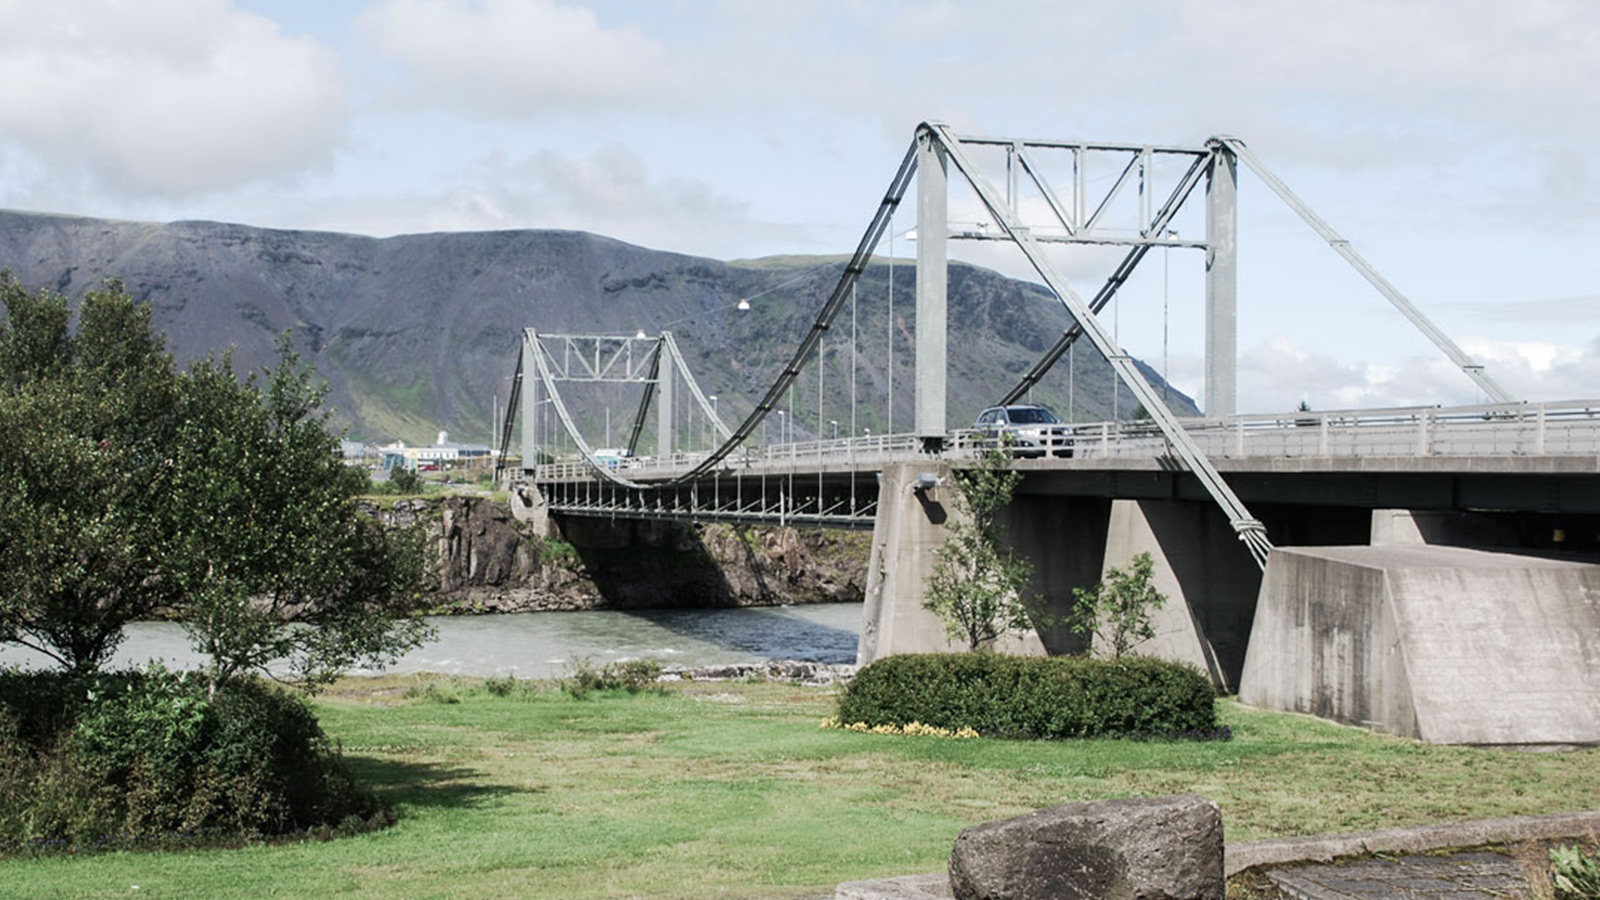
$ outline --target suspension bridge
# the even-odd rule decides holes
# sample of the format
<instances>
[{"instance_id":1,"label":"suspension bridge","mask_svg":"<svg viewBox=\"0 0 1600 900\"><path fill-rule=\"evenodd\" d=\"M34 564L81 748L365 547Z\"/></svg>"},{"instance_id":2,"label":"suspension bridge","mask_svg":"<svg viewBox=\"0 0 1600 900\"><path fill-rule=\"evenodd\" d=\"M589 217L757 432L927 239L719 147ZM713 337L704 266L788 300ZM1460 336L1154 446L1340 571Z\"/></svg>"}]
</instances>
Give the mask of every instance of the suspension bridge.
<instances>
[{"instance_id":1,"label":"suspension bridge","mask_svg":"<svg viewBox=\"0 0 1600 900\"><path fill-rule=\"evenodd\" d=\"M1154 551L1165 572L1164 591L1182 606L1168 650L1207 667L1221 686L1238 684L1258 591L1275 544L1469 543L1484 538L1523 548L1600 550L1600 401L1520 403L1292 191L1240 139L1223 136L1192 147L971 136L930 122L919 127L855 250L780 371L736 422L723 418L735 403L702 390L670 330L629 335L523 333L500 449L501 475L540 516L747 522L874 529L861 659L941 644L940 631L920 608L921 585L943 533L951 471L995 446L994 435L948 423L948 241L1005 242L1015 247L1071 322L994 406L1022 402L1081 341L1089 345L1148 419L1068 423L1072 455L1014 462L1026 474L1010 513L1012 540L1035 560L1035 587L1052 604L1139 552ZM1487 402L1471 406L1240 415L1236 410L1238 180L1241 163L1474 384ZM823 418L824 345L853 339L855 288L866 270L915 183L914 414L910 429L862 435ZM1191 249L1205 254L1204 417L1176 415L1101 316L1155 249ZM582 383L634 386L638 396L618 447L599 446L580 426L596 417L569 400ZM1064 276L1061 254L1087 247L1115 247L1123 254L1093 294L1081 294ZM951 222L952 181L982 217L976 224ZM1204 237L1179 236L1173 224L1190 205L1204 217ZM799 425L793 397L815 388L814 422ZM1065 649L1075 638L1043 628L1038 638L1048 650ZM511 434L521 417L521 465L510 468ZM849 404L859 405L852 365Z\"/></svg>"}]
</instances>

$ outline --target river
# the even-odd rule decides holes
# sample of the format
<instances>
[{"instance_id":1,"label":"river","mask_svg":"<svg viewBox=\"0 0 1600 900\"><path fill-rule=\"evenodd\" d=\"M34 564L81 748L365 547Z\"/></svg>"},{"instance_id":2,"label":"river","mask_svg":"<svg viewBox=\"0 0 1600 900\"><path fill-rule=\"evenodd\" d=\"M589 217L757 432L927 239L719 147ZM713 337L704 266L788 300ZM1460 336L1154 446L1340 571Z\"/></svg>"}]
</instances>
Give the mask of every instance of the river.
<instances>
[{"instance_id":1,"label":"river","mask_svg":"<svg viewBox=\"0 0 1600 900\"><path fill-rule=\"evenodd\" d=\"M597 665L620 659L654 658L666 665L700 666L788 659L838 664L854 664L862 610L861 603L730 609L552 612L429 618L438 630L438 639L410 653L386 671L393 673L433 672L474 676L513 676L526 679L559 677L574 657L588 657ZM173 668L196 668L203 664L180 625L161 621L131 624L110 668L120 668L159 658ZM0 665L20 664L26 667L49 664L42 656L14 646L0 645ZM366 669L351 674L377 674Z\"/></svg>"}]
</instances>

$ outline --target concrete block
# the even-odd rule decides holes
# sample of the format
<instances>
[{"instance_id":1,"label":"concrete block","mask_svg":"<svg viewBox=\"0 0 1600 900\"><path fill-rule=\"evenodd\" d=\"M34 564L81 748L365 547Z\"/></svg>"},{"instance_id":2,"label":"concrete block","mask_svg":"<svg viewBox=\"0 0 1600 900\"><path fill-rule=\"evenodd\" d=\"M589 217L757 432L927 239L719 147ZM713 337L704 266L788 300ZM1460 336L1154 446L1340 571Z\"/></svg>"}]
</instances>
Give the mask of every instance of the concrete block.
<instances>
[{"instance_id":1,"label":"concrete block","mask_svg":"<svg viewBox=\"0 0 1600 900\"><path fill-rule=\"evenodd\" d=\"M1542 746L1600 743L1600 565L1563 558L1417 544L1380 546L1275 549L1264 577L1240 689L1242 702L1268 708L1296 711L1438 743Z\"/></svg>"},{"instance_id":2,"label":"concrete block","mask_svg":"<svg viewBox=\"0 0 1600 900\"><path fill-rule=\"evenodd\" d=\"M1223 900L1224 845L1220 811L1214 802L1196 794L1063 805L1023 817L971 827L957 835L950 862L950 883L956 900L1054 900L1059 897L1092 900Z\"/></svg>"}]
</instances>

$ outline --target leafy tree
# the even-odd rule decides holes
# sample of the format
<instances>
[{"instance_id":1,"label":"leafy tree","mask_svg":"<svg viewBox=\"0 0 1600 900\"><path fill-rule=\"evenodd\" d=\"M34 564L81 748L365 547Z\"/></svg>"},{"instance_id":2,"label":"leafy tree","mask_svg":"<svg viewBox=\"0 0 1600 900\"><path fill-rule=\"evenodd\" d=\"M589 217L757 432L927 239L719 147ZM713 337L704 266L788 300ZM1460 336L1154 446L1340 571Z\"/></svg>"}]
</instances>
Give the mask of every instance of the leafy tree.
<instances>
[{"instance_id":1,"label":"leafy tree","mask_svg":"<svg viewBox=\"0 0 1600 900\"><path fill-rule=\"evenodd\" d=\"M177 456L182 479L174 487L174 505L203 517L184 532L172 569L185 594L185 626L196 649L211 656L211 687L243 671L289 669L293 679L309 686L326 683L354 664L381 666L426 639L430 631L420 618L423 551L420 534L389 531L356 507L356 497L367 487L364 473L343 464L321 407L326 391L284 338L280 342L280 361L274 369L239 380L227 356L194 364L185 380Z\"/></svg>"},{"instance_id":2,"label":"leafy tree","mask_svg":"<svg viewBox=\"0 0 1600 900\"><path fill-rule=\"evenodd\" d=\"M391 493L403 495L412 495L424 493L425 488L425 479L414 470L401 466L396 466L390 470L389 477L385 489Z\"/></svg>"},{"instance_id":3,"label":"leafy tree","mask_svg":"<svg viewBox=\"0 0 1600 900\"><path fill-rule=\"evenodd\" d=\"M387 532L354 505L361 475L343 467L320 407L324 392L284 339L278 367L240 381L226 356L197 363L186 373L177 372L151 324L149 307L134 301L116 281L84 296L76 333L70 332L67 300L46 291L30 293L8 274L0 275L0 297L7 314L0 330L0 555L0 638L38 649L79 675L99 669L114 650L127 622L165 611L183 618L197 647L212 656L211 687L244 670L288 667L293 677L314 686L356 662L380 663L426 638L427 630L416 615L422 574L419 537Z\"/></svg>"},{"instance_id":4,"label":"leafy tree","mask_svg":"<svg viewBox=\"0 0 1600 900\"><path fill-rule=\"evenodd\" d=\"M1128 568L1111 567L1101 582L1091 589L1073 588L1074 602L1069 619L1070 628L1077 634L1092 635L1094 642L1116 659L1128 654L1134 646L1156 636L1150 617L1152 611L1164 606L1166 598L1152 583L1154 563L1150 553L1139 553Z\"/></svg>"},{"instance_id":5,"label":"leafy tree","mask_svg":"<svg viewBox=\"0 0 1600 900\"><path fill-rule=\"evenodd\" d=\"M8 273L0 273L0 301L7 315L0 327L0 499L0 627L0 637L41 651L75 673L95 671L117 647L125 623L175 605L179 593L160 565L170 541L170 510L162 506L174 473L169 452L174 431L177 388L169 357L149 328L149 308L134 303L114 281L84 297L77 334L70 333L67 300L49 292L29 293Z\"/></svg>"},{"instance_id":6,"label":"leafy tree","mask_svg":"<svg viewBox=\"0 0 1600 900\"><path fill-rule=\"evenodd\" d=\"M952 640L964 642L970 650L979 650L1007 631L1022 631L1034 625L1023 592L1032 572L1028 561L1003 546L1000 513L1008 506L1021 474L1010 467L1011 451L1003 446L986 452L975 466L954 473L956 504L968 516L965 522L952 518L946 526L946 541L937 552L934 566L925 587L923 606L941 617Z\"/></svg>"}]
</instances>

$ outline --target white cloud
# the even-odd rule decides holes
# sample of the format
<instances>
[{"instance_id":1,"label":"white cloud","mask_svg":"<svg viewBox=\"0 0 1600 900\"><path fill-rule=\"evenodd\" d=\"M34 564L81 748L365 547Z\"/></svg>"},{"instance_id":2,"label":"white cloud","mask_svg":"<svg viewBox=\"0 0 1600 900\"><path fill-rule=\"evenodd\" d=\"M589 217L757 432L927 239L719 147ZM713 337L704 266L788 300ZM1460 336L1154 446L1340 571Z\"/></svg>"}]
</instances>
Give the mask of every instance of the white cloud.
<instances>
[{"instance_id":1,"label":"white cloud","mask_svg":"<svg viewBox=\"0 0 1600 900\"><path fill-rule=\"evenodd\" d=\"M310 223L310 227L383 236L395 234L398 221L407 232L544 228L583 230L657 249L712 255L719 249L736 243L758 252L783 253L807 238L800 229L751 220L747 203L719 192L704 180L658 175L639 155L615 145L587 155L569 155L547 150L516 159L497 152L462 170L436 191L395 194L380 198L345 197L323 198L312 209L279 208L282 218Z\"/></svg>"},{"instance_id":2,"label":"white cloud","mask_svg":"<svg viewBox=\"0 0 1600 900\"><path fill-rule=\"evenodd\" d=\"M1406 357L1394 363L1347 362L1302 348L1286 338L1279 337L1241 353L1239 368L1240 412L1264 412L1291 409L1304 397L1317 410L1396 407L1420 405L1467 405L1487 401L1475 384L1442 354ZM1458 342L1467 355L1485 366L1485 371L1517 400L1536 401L1588 399L1600 393L1600 337L1583 347L1542 342L1514 342L1467 336Z\"/></svg>"},{"instance_id":3,"label":"white cloud","mask_svg":"<svg viewBox=\"0 0 1600 900\"><path fill-rule=\"evenodd\" d=\"M1584 347L1536 341L1515 342L1479 337L1465 337L1460 342L1464 351L1484 365L1489 373L1517 398L1531 400L1591 399L1600 396L1600 335Z\"/></svg>"},{"instance_id":4,"label":"white cloud","mask_svg":"<svg viewBox=\"0 0 1600 900\"><path fill-rule=\"evenodd\" d=\"M673 97L678 79L662 45L634 27L605 28L588 8L542 0L385 0L362 14L358 27L379 51L404 67L404 97L426 106L439 106L499 116L516 116L551 110L589 111L596 107L637 107Z\"/></svg>"},{"instance_id":5,"label":"white cloud","mask_svg":"<svg viewBox=\"0 0 1600 900\"><path fill-rule=\"evenodd\" d=\"M284 35L271 20L234 9L228 0L143 0L136 4L102 0L48 3L7 0L0 7L0 134L12 147L39 161L51 181L76 181L119 195L174 197L196 194L327 164L347 122L343 82L336 57L312 39Z\"/></svg>"}]
</instances>

